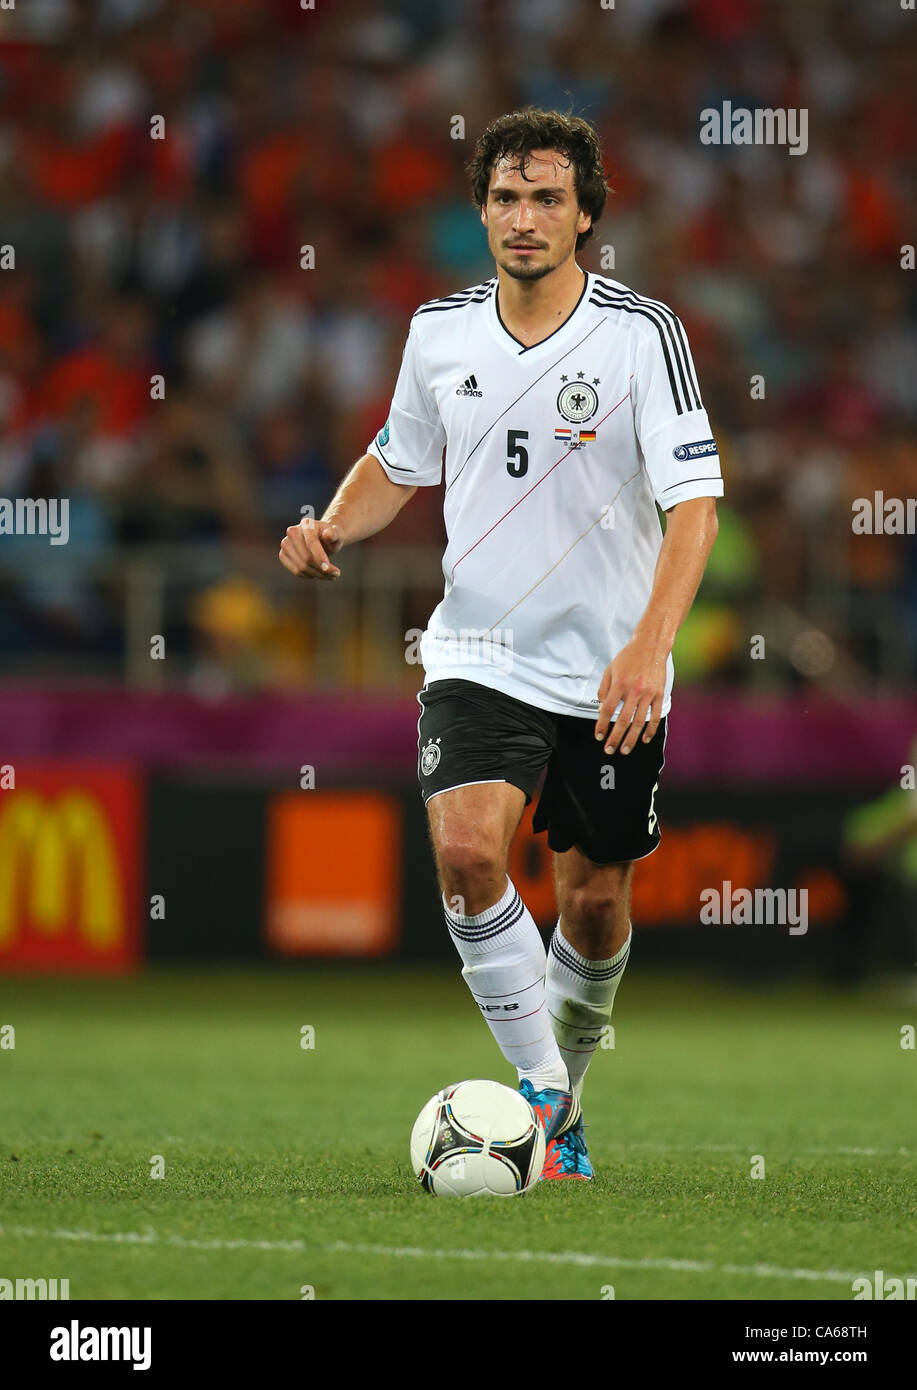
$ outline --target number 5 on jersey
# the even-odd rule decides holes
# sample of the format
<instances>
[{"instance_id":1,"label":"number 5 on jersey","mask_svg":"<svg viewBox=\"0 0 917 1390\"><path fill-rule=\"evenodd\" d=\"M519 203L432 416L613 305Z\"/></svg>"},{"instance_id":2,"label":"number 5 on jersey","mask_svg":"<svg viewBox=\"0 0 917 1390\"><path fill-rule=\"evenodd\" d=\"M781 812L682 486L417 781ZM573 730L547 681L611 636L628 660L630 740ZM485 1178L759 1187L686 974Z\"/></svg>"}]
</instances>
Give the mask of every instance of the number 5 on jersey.
<instances>
[{"instance_id":1,"label":"number 5 on jersey","mask_svg":"<svg viewBox=\"0 0 917 1390\"><path fill-rule=\"evenodd\" d=\"M507 443L506 447L507 459L507 471L511 477L520 478L526 475L528 468L528 451L518 440L528 439L528 430L507 430Z\"/></svg>"}]
</instances>

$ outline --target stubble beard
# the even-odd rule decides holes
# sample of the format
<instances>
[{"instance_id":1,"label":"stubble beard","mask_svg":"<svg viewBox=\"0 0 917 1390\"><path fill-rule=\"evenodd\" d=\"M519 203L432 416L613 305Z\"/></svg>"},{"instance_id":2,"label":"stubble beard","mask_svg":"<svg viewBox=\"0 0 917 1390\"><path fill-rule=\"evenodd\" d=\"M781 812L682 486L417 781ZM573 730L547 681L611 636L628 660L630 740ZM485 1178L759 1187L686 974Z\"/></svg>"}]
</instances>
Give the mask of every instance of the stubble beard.
<instances>
[{"instance_id":1,"label":"stubble beard","mask_svg":"<svg viewBox=\"0 0 917 1390\"><path fill-rule=\"evenodd\" d=\"M519 281L535 281L546 276L559 267L567 257L563 254L557 259L541 265L532 265L528 258L515 259L510 248L499 248L506 259L502 259L495 253L494 258L498 267L511 277Z\"/></svg>"},{"instance_id":2,"label":"stubble beard","mask_svg":"<svg viewBox=\"0 0 917 1390\"><path fill-rule=\"evenodd\" d=\"M534 266L525 261L521 263L502 264L501 268L512 278L522 281L534 281L545 276L555 269L555 265Z\"/></svg>"}]
</instances>

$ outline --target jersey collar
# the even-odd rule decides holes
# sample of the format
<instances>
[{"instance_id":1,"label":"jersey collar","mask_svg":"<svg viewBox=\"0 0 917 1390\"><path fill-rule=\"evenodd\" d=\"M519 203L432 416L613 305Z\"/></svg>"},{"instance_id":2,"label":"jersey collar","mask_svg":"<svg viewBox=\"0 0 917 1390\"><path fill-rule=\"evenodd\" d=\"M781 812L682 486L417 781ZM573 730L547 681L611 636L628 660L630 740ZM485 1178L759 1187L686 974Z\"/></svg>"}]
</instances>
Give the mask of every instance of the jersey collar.
<instances>
[{"instance_id":1,"label":"jersey collar","mask_svg":"<svg viewBox=\"0 0 917 1390\"><path fill-rule=\"evenodd\" d=\"M507 352L514 356L537 357L544 350L553 350L562 336L566 334L577 319L586 297L590 282L590 272L584 271L583 286L579 298L564 322L538 343L528 346L522 343L511 334L500 317L498 298L499 281L496 282L494 292L490 299L489 320L492 333Z\"/></svg>"}]
</instances>

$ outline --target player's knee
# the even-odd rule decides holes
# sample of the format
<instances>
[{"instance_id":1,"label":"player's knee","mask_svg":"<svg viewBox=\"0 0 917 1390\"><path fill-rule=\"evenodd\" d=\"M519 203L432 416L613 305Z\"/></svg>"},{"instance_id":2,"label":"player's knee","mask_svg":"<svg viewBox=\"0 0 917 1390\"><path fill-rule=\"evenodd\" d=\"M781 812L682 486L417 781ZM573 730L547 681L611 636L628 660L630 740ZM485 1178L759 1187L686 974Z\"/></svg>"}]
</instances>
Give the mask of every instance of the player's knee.
<instances>
[{"instance_id":1,"label":"player's knee","mask_svg":"<svg viewBox=\"0 0 917 1390\"><path fill-rule=\"evenodd\" d=\"M482 884L487 884L500 877L504 871L503 856L492 840L478 834L447 835L441 837L436 845L437 857L446 892L465 896L474 897Z\"/></svg>"},{"instance_id":2,"label":"player's knee","mask_svg":"<svg viewBox=\"0 0 917 1390\"><path fill-rule=\"evenodd\" d=\"M561 907L562 917L579 931L587 935L601 933L614 924L620 914L628 910L626 885L585 885L571 889L564 895Z\"/></svg>"}]
</instances>

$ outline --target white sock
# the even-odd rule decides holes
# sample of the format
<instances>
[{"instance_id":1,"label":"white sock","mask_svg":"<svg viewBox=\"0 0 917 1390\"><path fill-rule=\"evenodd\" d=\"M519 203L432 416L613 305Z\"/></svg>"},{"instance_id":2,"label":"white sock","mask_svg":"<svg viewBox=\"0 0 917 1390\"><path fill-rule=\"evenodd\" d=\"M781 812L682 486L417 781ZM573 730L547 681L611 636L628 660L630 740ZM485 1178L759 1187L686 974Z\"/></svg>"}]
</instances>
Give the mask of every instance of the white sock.
<instances>
[{"instance_id":1,"label":"white sock","mask_svg":"<svg viewBox=\"0 0 917 1390\"><path fill-rule=\"evenodd\" d=\"M615 994L628 959L632 929L620 950L609 960L593 961L579 954L562 934L559 918L549 947L546 974L546 995L554 1032L577 1096L581 1094L585 1074L604 1029L610 1022Z\"/></svg>"},{"instance_id":2,"label":"white sock","mask_svg":"<svg viewBox=\"0 0 917 1390\"><path fill-rule=\"evenodd\" d=\"M443 896L444 911L449 932L463 962L463 975L506 1060L517 1069L519 1080L529 1079L537 1090L545 1086L566 1090L570 1083L548 1013L545 992L546 953L537 927L508 876L506 892L498 902L475 916L463 916L452 912Z\"/></svg>"}]
</instances>

